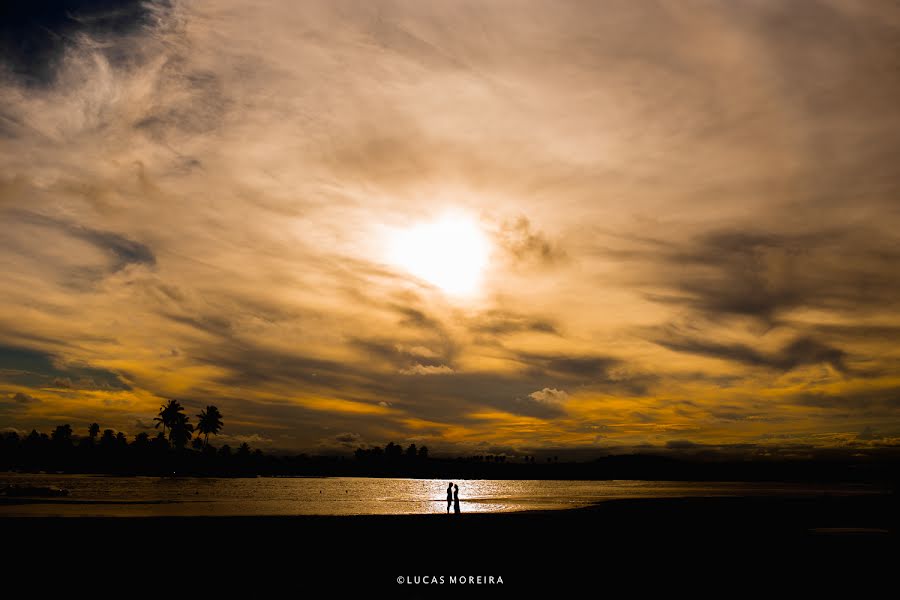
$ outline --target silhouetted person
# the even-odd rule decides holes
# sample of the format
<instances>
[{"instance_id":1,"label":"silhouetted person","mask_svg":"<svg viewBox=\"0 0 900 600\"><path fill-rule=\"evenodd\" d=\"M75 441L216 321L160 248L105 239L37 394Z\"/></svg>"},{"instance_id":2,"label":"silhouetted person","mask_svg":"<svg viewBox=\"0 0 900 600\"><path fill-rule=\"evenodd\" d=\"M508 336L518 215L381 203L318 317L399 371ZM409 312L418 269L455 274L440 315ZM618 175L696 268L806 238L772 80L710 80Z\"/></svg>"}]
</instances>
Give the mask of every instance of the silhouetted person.
<instances>
[{"instance_id":1,"label":"silhouetted person","mask_svg":"<svg viewBox=\"0 0 900 600\"><path fill-rule=\"evenodd\" d=\"M451 481L448 486L447 493L447 512L449 515L451 507L453 503L453 484Z\"/></svg>"},{"instance_id":2,"label":"silhouetted person","mask_svg":"<svg viewBox=\"0 0 900 600\"><path fill-rule=\"evenodd\" d=\"M460 507L458 493L458 485L454 485L454 491L453 495L454 505L454 510L455 514L460 514Z\"/></svg>"}]
</instances>

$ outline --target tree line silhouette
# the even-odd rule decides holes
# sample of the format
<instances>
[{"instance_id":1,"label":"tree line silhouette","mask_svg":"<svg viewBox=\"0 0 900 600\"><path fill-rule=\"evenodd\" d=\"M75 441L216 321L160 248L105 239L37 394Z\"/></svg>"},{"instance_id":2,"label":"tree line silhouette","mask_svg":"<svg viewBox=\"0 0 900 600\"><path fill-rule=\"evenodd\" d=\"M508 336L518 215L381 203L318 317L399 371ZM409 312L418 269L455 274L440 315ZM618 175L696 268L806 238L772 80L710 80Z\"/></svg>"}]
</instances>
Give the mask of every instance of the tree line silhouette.
<instances>
[{"instance_id":1,"label":"tree line silhouette","mask_svg":"<svg viewBox=\"0 0 900 600\"><path fill-rule=\"evenodd\" d=\"M34 429L24 438L14 431L3 432L0 445L0 470L16 469L30 471L46 470L66 472L144 474L162 475L179 474L250 475L262 470L263 455L259 449L254 450L245 442L234 450L227 443L218 448L209 443L209 436L219 434L224 426L223 416L216 406L209 405L198 414L196 427L178 400L171 400L162 406L154 420L156 429L162 429L154 437L145 431L136 434L130 443L123 432L106 429L102 431L98 423L92 423L86 428L87 436L77 436L69 424L59 425L48 435Z\"/></svg>"},{"instance_id":2,"label":"tree line silhouette","mask_svg":"<svg viewBox=\"0 0 900 600\"><path fill-rule=\"evenodd\" d=\"M377 446L369 448L357 448L353 456L360 462L369 464L382 462L397 463L404 461L408 464L414 464L428 459L429 453L427 446L422 446L417 448L416 444L412 443L404 450L401 445L390 442L383 449Z\"/></svg>"},{"instance_id":3,"label":"tree line silhouette","mask_svg":"<svg viewBox=\"0 0 900 600\"><path fill-rule=\"evenodd\" d=\"M209 442L224 429L223 414L212 404L199 412L193 424L178 399L163 404L154 420L155 436L144 430L128 440L125 434L91 423L85 430L87 435L77 435L69 424L59 425L49 435L33 430L24 437L11 430L0 435L0 470L39 471L167 476L178 475L234 477L261 476L349 476L472 479L618 479L722 481L888 481L899 488L900 458L896 449L869 450L867 454L836 451L801 460L691 458L645 454L610 455L583 462L559 462L557 457L486 455L447 457L431 457L428 447L410 443L405 447L392 441L385 445L356 449L352 456L269 455L242 442L235 450L227 443L217 448Z\"/></svg>"}]
</instances>

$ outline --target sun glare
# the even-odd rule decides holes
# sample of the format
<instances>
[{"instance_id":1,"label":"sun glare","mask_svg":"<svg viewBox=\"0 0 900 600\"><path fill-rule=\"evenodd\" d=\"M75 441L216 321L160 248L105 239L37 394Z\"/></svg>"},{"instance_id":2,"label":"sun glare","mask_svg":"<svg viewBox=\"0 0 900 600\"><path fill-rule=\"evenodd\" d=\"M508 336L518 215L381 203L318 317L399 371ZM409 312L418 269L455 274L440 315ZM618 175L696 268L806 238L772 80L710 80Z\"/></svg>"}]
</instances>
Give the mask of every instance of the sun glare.
<instances>
[{"instance_id":1,"label":"sun glare","mask_svg":"<svg viewBox=\"0 0 900 600\"><path fill-rule=\"evenodd\" d=\"M474 295L479 289L490 252L490 245L487 238L475 220L465 215L457 214L447 214L432 222L421 223L392 234L388 261L406 270L412 275L437 287L447 294L461 296Z\"/></svg>"}]
</instances>

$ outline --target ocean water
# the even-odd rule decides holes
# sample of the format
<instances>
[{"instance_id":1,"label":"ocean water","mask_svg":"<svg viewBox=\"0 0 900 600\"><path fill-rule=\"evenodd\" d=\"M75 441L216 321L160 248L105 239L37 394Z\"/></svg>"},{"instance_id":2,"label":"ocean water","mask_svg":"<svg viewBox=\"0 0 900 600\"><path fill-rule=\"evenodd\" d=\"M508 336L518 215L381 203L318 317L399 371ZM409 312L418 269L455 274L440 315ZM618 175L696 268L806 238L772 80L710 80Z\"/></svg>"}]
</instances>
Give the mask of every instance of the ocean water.
<instances>
[{"instance_id":1,"label":"ocean water","mask_svg":"<svg viewBox=\"0 0 900 600\"><path fill-rule=\"evenodd\" d=\"M202 516L418 514L446 512L446 480L386 478L305 478L293 477L236 479L202 478L119 477L94 475L29 474L4 473L0 475L0 487L9 485L66 488L70 494L63 498L8 498L0 495L0 516ZM765 483L635 481L629 480L593 481L520 480L457 480L462 512L500 512L575 508L604 500L627 498L724 496L777 496L844 495L879 492L870 488L858 486L814 486L803 484Z\"/></svg>"}]
</instances>

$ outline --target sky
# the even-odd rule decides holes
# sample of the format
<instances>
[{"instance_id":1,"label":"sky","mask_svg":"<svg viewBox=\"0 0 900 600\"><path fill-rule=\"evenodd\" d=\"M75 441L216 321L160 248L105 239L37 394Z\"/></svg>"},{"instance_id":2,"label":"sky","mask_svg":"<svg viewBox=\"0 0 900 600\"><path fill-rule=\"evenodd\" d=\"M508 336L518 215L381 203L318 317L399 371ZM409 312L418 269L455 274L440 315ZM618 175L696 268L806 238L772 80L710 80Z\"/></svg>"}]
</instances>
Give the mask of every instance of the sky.
<instances>
[{"instance_id":1,"label":"sky","mask_svg":"<svg viewBox=\"0 0 900 600\"><path fill-rule=\"evenodd\" d=\"M194 415L209 403L220 407L226 425L216 444L245 442L262 449L330 453L389 442L426 444L435 453L586 456L610 452L735 452L766 456L839 448L863 453L900 443L900 5L893 1L436 1L180 1L45 0L0 7L0 427L25 432L69 422L82 435L91 421L132 436L148 429L162 402L176 398Z\"/></svg>"}]
</instances>

